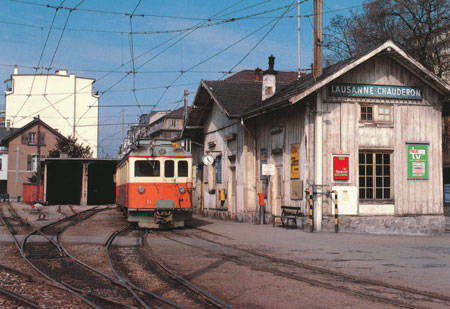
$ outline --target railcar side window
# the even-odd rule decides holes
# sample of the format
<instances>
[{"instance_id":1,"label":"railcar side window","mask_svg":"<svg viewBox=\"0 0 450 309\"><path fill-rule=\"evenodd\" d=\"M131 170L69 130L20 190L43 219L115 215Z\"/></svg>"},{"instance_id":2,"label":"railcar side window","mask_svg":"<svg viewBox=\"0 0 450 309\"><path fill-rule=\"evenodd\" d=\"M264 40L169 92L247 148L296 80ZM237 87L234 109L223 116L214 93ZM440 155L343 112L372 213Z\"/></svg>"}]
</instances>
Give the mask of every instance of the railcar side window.
<instances>
[{"instance_id":1,"label":"railcar side window","mask_svg":"<svg viewBox=\"0 0 450 309\"><path fill-rule=\"evenodd\" d=\"M186 161L178 161L178 177L187 177L188 175L188 162Z\"/></svg>"},{"instance_id":2,"label":"railcar side window","mask_svg":"<svg viewBox=\"0 0 450 309\"><path fill-rule=\"evenodd\" d=\"M164 173L165 177L174 177L174 161L172 160L166 160L165 163L165 168Z\"/></svg>"},{"instance_id":3,"label":"railcar side window","mask_svg":"<svg viewBox=\"0 0 450 309\"><path fill-rule=\"evenodd\" d=\"M159 177L160 175L160 162L158 161L150 160L152 161L146 160L137 160L139 161L135 161L135 177Z\"/></svg>"}]
</instances>

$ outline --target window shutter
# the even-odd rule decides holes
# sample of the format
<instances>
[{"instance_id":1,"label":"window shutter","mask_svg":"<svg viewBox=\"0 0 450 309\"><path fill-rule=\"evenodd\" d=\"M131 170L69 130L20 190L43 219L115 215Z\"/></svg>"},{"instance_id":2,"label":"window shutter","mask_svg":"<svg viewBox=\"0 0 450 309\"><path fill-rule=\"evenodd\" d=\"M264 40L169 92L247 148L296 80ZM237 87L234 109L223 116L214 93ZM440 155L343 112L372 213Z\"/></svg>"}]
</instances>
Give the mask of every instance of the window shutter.
<instances>
[{"instance_id":1,"label":"window shutter","mask_svg":"<svg viewBox=\"0 0 450 309\"><path fill-rule=\"evenodd\" d=\"M39 135L39 145L41 146L45 146L45 133L41 132Z\"/></svg>"},{"instance_id":2,"label":"window shutter","mask_svg":"<svg viewBox=\"0 0 450 309\"><path fill-rule=\"evenodd\" d=\"M21 144L26 144L24 145L28 144L29 136L28 132L27 134L23 134L21 137Z\"/></svg>"},{"instance_id":3,"label":"window shutter","mask_svg":"<svg viewBox=\"0 0 450 309\"><path fill-rule=\"evenodd\" d=\"M32 163L32 157L31 155L27 155L27 170L30 171L31 171Z\"/></svg>"}]
</instances>

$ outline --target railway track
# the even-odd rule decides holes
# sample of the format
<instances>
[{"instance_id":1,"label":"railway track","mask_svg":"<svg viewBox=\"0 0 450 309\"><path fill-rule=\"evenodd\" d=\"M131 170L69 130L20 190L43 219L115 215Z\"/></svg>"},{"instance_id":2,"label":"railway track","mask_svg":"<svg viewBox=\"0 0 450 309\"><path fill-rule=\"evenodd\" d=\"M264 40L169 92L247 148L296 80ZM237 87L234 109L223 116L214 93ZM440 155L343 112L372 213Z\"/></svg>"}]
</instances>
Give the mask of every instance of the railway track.
<instances>
[{"instance_id":1,"label":"railway track","mask_svg":"<svg viewBox=\"0 0 450 309\"><path fill-rule=\"evenodd\" d=\"M150 285L160 293L165 296L188 308L230 308L230 306L188 281L178 276L163 266L161 262L148 254L149 250L146 237L149 232L138 230L134 230L128 227L123 230L115 233L111 236L107 243L108 259L115 275L123 282L127 282L132 287ZM138 247L134 246L114 246L113 242L119 235L131 237L138 237L142 246ZM146 277L141 275L146 272Z\"/></svg>"},{"instance_id":2,"label":"railway track","mask_svg":"<svg viewBox=\"0 0 450 309\"><path fill-rule=\"evenodd\" d=\"M58 304L58 307L63 308L60 299L72 300L72 307L78 303L70 297L67 297L67 290L53 283L26 273L14 268L9 267L5 265L0 265L1 283L0 294L13 301L17 305L1 303L1 307L5 306L9 308L15 307L34 308L42 308L42 306ZM34 228L25 220L19 217L10 203L2 203L0 206L0 218L1 224L5 227L11 235L19 252L23 257L23 252L21 252L18 236L22 236L34 230ZM13 263L15 268L21 262Z\"/></svg>"},{"instance_id":3,"label":"railway track","mask_svg":"<svg viewBox=\"0 0 450 309\"><path fill-rule=\"evenodd\" d=\"M207 253L240 265L244 265L253 269L271 273L277 276L340 292L349 295L360 297L378 303L383 303L405 308L450 308L450 297L445 295L415 289L404 286L394 285L384 282L359 277L286 259L276 258L257 251L223 243L209 238L208 236L218 237L218 234L211 235L200 229L185 231L172 231L164 233L164 237L178 243Z\"/></svg>"},{"instance_id":4,"label":"railway track","mask_svg":"<svg viewBox=\"0 0 450 309\"><path fill-rule=\"evenodd\" d=\"M8 218L3 215L2 220L7 227L15 241L17 247L24 258L33 268L50 281L76 296L89 306L95 308L131 308L138 304L123 285L100 274L87 269L67 255L63 248L55 239L61 233L67 228L89 218L90 217L103 209L91 209L78 213L40 228L34 230L26 235L21 245L20 245L16 235L15 227L7 223ZM21 220L16 218L13 220Z\"/></svg>"}]
</instances>

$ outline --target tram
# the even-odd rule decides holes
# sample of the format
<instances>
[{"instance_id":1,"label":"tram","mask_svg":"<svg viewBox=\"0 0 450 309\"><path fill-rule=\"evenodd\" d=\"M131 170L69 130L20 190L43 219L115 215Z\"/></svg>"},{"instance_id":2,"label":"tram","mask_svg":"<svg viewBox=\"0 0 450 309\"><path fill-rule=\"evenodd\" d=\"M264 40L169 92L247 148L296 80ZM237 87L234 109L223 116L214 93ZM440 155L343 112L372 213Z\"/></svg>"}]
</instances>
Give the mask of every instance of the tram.
<instances>
[{"instance_id":1,"label":"tram","mask_svg":"<svg viewBox=\"0 0 450 309\"><path fill-rule=\"evenodd\" d=\"M116 183L116 203L121 209L129 222L136 222L140 228L155 228L182 227L192 216L192 205L191 201L192 185L192 155L172 142L164 140L141 140L136 143L136 146L123 157L117 166L115 179Z\"/></svg>"}]
</instances>

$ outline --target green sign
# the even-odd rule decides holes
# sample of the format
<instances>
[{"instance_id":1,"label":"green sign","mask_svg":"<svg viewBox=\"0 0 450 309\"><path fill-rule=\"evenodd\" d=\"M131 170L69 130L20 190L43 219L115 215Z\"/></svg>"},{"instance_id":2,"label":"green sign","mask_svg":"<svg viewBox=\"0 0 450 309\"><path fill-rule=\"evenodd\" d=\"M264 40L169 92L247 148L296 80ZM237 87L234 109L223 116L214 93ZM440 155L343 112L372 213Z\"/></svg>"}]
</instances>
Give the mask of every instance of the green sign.
<instances>
[{"instance_id":1,"label":"green sign","mask_svg":"<svg viewBox=\"0 0 450 309\"><path fill-rule=\"evenodd\" d=\"M428 179L428 145L420 144L407 144L408 158L408 179Z\"/></svg>"}]
</instances>

